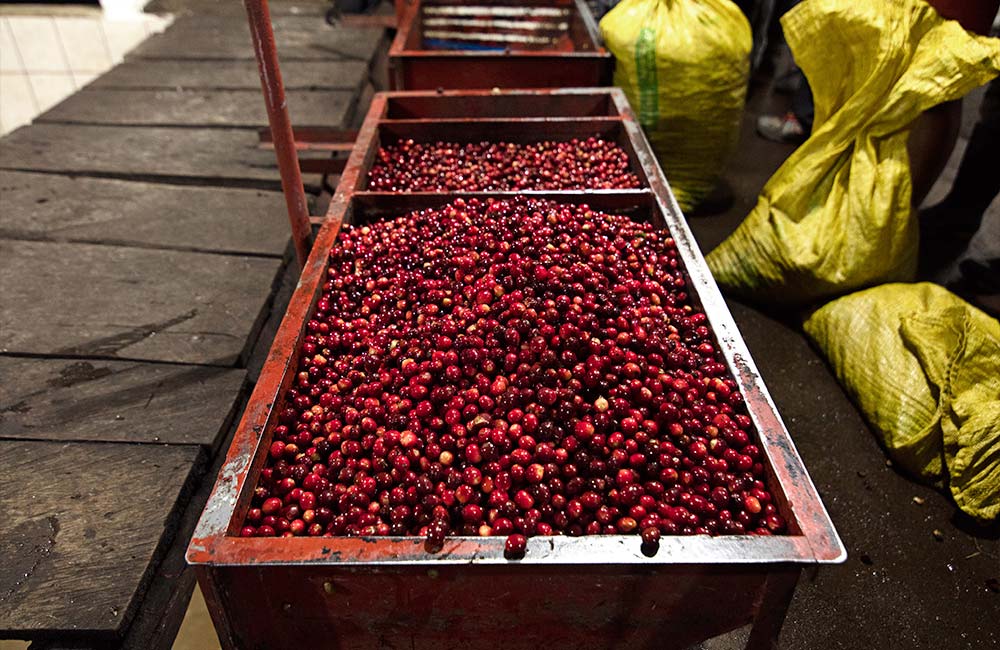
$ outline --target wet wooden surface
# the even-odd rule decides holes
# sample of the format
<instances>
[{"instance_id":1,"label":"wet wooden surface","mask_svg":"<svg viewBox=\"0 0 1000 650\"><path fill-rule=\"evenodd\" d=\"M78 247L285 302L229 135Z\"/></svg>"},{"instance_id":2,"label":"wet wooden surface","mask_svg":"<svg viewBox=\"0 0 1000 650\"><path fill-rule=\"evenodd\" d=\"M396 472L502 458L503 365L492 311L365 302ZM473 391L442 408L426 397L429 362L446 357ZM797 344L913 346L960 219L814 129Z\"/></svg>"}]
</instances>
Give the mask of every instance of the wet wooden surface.
<instances>
[{"instance_id":1,"label":"wet wooden surface","mask_svg":"<svg viewBox=\"0 0 1000 650\"><path fill-rule=\"evenodd\" d=\"M177 16L190 15L206 16L210 15L239 17L245 21L245 14L242 4L233 2L220 2L212 0L153 0L145 5L144 11L148 13L169 13ZM272 16L290 15L322 17L330 6L329 0L270 0L268 4Z\"/></svg>"},{"instance_id":2,"label":"wet wooden surface","mask_svg":"<svg viewBox=\"0 0 1000 650\"><path fill-rule=\"evenodd\" d=\"M17 380L0 382L0 439L35 439L73 441L149 443L197 445L212 449L232 419L235 401L243 386L246 372L242 369L188 365L90 359L26 358L0 357L0 376Z\"/></svg>"},{"instance_id":3,"label":"wet wooden surface","mask_svg":"<svg viewBox=\"0 0 1000 650\"><path fill-rule=\"evenodd\" d=\"M203 452L198 446L181 445L173 446L0 440L0 467L4 468L4 479L0 494L0 509L4 514L0 526L0 625L5 634L37 638L53 632L90 633L95 639L116 637L126 627L140 603L142 591L163 548L170 542L173 522L180 512L179 504L193 486Z\"/></svg>"},{"instance_id":4,"label":"wet wooden surface","mask_svg":"<svg viewBox=\"0 0 1000 650\"><path fill-rule=\"evenodd\" d=\"M112 244L126 246L236 253L258 256L282 257L290 240L283 194L276 191L219 187L199 187L0 170L0 193L3 197L3 215L0 221L0 237L15 239L38 239L46 241Z\"/></svg>"},{"instance_id":5,"label":"wet wooden surface","mask_svg":"<svg viewBox=\"0 0 1000 650\"><path fill-rule=\"evenodd\" d=\"M249 341L263 320L281 261L276 259L99 245L0 240L0 277L4 278L4 298L0 303L0 348L4 353L63 356L132 359L233 367L241 362Z\"/></svg>"},{"instance_id":6,"label":"wet wooden surface","mask_svg":"<svg viewBox=\"0 0 1000 650\"><path fill-rule=\"evenodd\" d=\"M267 117L259 89L231 90L201 89L87 89L73 95L36 118L36 123L80 124L122 126L169 126L258 128L267 127ZM295 90L288 93L287 99L290 112L295 116L296 126L343 126L353 118L357 93L349 90ZM109 111L107 106L116 106L115 110Z\"/></svg>"},{"instance_id":7,"label":"wet wooden surface","mask_svg":"<svg viewBox=\"0 0 1000 650\"><path fill-rule=\"evenodd\" d=\"M127 59L231 59L254 60L253 50L248 46L250 35L245 15L241 21L232 16L213 16L200 15L179 17L169 30L154 36L131 51ZM384 36L382 30L367 28L333 28L321 18L313 16L278 15L272 17L280 62L308 60L369 62L374 58ZM337 73L331 65L331 74Z\"/></svg>"},{"instance_id":8,"label":"wet wooden surface","mask_svg":"<svg viewBox=\"0 0 1000 650\"><path fill-rule=\"evenodd\" d=\"M27 171L40 171L70 175L102 176L131 180L225 186L233 186L280 190L280 180L273 152L259 148L259 135L253 130L233 129L77 125L53 123L45 123L23 127L7 135L0 150L0 168Z\"/></svg>"},{"instance_id":9,"label":"wet wooden surface","mask_svg":"<svg viewBox=\"0 0 1000 650\"><path fill-rule=\"evenodd\" d=\"M260 83L256 62L252 60L195 61L185 60L138 60L124 62L88 85L87 89L179 89L252 90L257 92L257 102L263 104L260 95ZM282 75L286 90L338 90L357 91L358 81L366 75L367 63L362 61L338 61L335 68L327 61L290 61L282 64Z\"/></svg>"}]
</instances>

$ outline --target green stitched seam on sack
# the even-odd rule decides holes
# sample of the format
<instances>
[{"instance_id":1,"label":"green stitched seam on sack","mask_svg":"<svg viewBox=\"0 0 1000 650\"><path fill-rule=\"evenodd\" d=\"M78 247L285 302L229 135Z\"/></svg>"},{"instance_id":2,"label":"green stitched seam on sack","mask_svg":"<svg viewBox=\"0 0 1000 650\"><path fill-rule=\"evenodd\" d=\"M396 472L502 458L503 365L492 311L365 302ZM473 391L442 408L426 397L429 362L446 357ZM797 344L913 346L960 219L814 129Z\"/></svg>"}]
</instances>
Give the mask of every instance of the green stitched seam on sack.
<instances>
[{"instance_id":1,"label":"green stitched seam on sack","mask_svg":"<svg viewBox=\"0 0 1000 650\"><path fill-rule=\"evenodd\" d=\"M655 29L645 27L640 30L635 47L635 56L639 102L639 122L644 125L654 125L658 118L658 88L655 45Z\"/></svg>"}]
</instances>

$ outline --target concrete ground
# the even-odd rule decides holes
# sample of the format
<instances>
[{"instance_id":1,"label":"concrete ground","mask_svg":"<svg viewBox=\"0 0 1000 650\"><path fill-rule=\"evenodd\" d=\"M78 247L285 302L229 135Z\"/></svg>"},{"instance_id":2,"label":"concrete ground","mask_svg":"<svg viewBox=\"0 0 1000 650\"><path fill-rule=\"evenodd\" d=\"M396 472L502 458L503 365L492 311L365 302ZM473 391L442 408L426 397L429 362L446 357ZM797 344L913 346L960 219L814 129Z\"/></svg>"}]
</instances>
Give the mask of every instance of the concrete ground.
<instances>
[{"instance_id":1,"label":"concrete ground","mask_svg":"<svg viewBox=\"0 0 1000 650\"><path fill-rule=\"evenodd\" d=\"M784 628L780 647L789 649L920 648L974 649L1000 647L1000 623L992 613L1000 610L1000 525L983 529L959 512L946 494L917 483L895 469L816 351L810 347L793 320L766 314L735 302L729 304L765 381L847 548L848 560L841 566L825 566L802 576ZM753 206L758 191L793 147L765 142L753 133L753 121L759 113L783 109L783 99L758 91L749 104L740 144L727 176L736 191L736 204L724 214L689 220L703 251L709 251L729 234ZM997 199L990 208L972 249L1000 245L1000 203ZM948 190L964 148L963 138L928 201L935 202ZM706 649L739 648L738 635L706 644ZM980 92L966 100L965 115L975 116Z\"/></svg>"}]
</instances>

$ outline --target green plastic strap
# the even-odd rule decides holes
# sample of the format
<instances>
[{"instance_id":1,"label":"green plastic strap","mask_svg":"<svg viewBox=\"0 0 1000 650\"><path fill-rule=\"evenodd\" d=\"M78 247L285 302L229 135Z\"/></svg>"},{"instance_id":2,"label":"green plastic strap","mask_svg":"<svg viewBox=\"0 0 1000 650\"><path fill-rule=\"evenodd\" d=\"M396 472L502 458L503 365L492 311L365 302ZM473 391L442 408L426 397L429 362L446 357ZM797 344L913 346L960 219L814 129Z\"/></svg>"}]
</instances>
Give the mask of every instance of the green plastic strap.
<instances>
[{"instance_id":1,"label":"green plastic strap","mask_svg":"<svg viewBox=\"0 0 1000 650\"><path fill-rule=\"evenodd\" d=\"M635 46L635 56L637 80L639 97L639 120L642 125L652 125L656 123L659 117L658 106L658 88L655 41L656 31L651 28L645 27L640 30Z\"/></svg>"}]
</instances>

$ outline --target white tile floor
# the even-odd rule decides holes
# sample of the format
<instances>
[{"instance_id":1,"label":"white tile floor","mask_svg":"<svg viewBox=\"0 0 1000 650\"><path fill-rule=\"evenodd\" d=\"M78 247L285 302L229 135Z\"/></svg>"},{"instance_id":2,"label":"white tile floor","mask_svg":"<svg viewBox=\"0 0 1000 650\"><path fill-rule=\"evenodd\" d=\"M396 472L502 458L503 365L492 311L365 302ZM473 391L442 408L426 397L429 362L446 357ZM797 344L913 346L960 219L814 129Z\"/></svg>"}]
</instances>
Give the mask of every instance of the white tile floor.
<instances>
[{"instance_id":1,"label":"white tile floor","mask_svg":"<svg viewBox=\"0 0 1000 650\"><path fill-rule=\"evenodd\" d=\"M151 35L163 30L171 21L170 17L139 13L128 15L103 13L100 9L75 9L68 14L63 8L39 6L30 9L30 14L20 8L15 12L0 14L0 134L7 133L31 120L121 61L126 53Z\"/></svg>"}]
</instances>

